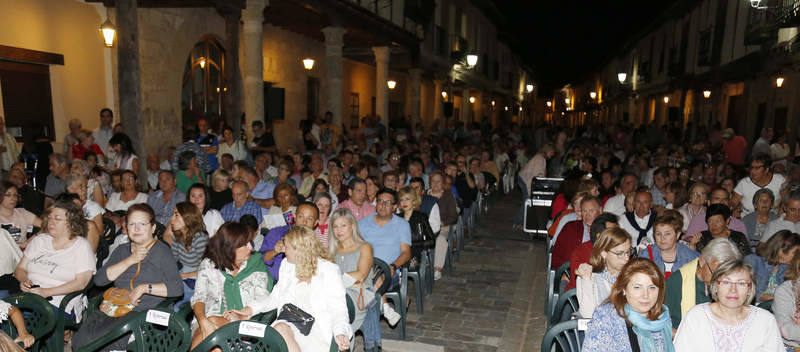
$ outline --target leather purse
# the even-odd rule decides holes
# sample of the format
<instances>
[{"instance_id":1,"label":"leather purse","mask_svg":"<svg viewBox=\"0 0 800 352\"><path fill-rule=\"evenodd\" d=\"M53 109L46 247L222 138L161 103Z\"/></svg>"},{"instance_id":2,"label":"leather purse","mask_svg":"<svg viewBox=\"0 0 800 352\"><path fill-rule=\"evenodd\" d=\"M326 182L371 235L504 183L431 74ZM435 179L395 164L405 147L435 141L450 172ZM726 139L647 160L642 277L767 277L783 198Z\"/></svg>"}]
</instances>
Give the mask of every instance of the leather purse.
<instances>
[{"instance_id":1,"label":"leather purse","mask_svg":"<svg viewBox=\"0 0 800 352\"><path fill-rule=\"evenodd\" d=\"M140 273L141 267L141 262L137 264L137 269L130 281L130 290L122 288L111 287L104 292L103 296L103 300L99 308L104 313L109 317L116 318L124 316L133 310L136 307L130 299L130 293L133 289L133 283ZM147 246L148 250L155 244L156 240L154 240L149 244Z\"/></svg>"},{"instance_id":2,"label":"leather purse","mask_svg":"<svg viewBox=\"0 0 800 352\"><path fill-rule=\"evenodd\" d=\"M282 320L292 324L305 336L308 336L315 321L314 317L293 304L287 303L282 307L280 312L277 317L277 320Z\"/></svg>"}]
</instances>

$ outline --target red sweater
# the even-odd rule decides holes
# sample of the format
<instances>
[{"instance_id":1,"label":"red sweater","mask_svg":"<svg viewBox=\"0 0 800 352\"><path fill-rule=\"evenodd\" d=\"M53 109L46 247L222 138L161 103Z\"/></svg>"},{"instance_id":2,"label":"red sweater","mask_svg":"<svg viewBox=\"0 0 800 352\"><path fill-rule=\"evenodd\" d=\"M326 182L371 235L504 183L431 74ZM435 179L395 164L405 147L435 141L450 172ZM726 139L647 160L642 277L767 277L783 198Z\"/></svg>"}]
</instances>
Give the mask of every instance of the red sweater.
<instances>
[{"instance_id":1,"label":"red sweater","mask_svg":"<svg viewBox=\"0 0 800 352\"><path fill-rule=\"evenodd\" d=\"M576 271L581 263L589 263L590 256L593 249L593 245L591 241L580 244L571 254L570 257L570 279L568 284L564 290L568 290L576 287Z\"/></svg>"},{"instance_id":2,"label":"red sweater","mask_svg":"<svg viewBox=\"0 0 800 352\"><path fill-rule=\"evenodd\" d=\"M569 260L572 252L581 245L584 232L584 226L583 222L579 220L575 220L568 223L563 227L557 239L552 251L552 268L557 270L561 265Z\"/></svg>"}]
</instances>

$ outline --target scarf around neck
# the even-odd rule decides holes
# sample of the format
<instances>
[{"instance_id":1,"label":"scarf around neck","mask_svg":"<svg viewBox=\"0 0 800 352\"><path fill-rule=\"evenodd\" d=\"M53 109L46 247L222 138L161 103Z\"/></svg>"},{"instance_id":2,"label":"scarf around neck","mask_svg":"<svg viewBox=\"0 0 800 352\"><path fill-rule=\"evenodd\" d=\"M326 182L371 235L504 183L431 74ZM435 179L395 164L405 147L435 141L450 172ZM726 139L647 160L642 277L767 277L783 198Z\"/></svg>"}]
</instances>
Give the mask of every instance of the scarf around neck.
<instances>
[{"instance_id":1,"label":"scarf around neck","mask_svg":"<svg viewBox=\"0 0 800 352\"><path fill-rule=\"evenodd\" d=\"M653 227L655 218L652 209L648 215L648 223L644 229L640 228L636 220L635 212L625 212L625 216L631 225L638 233L638 237L636 241L636 247L643 239L647 237L647 232Z\"/></svg>"},{"instance_id":2,"label":"scarf around neck","mask_svg":"<svg viewBox=\"0 0 800 352\"><path fill-rule=\"evenodd\" d=\"M672 343L672 325L668 309L666 305L662 306L663 310L662 314L654 321L648 319L643 315L637 312L627 303L624 308L627 318L633 324L632 329L636 333L641 352L657 352L652 332L661 333L664 345L663 352L674 352L674 347Z\"/></svg>"},{"instance_id":3,"label":"scarf around neck","mask_svg":"<svg viewBox=\"0 0 800 352\"><path fill-rule=\"evenodd\" d=\"M238 310L244 308L240 290L239 283L254 273L259 272L267 272L268 275L267 269L260 255L251 255L239 272L234 276L227 272L227 270L220 270L225 280L223 286L224 299L221 304L221 311L232 310ZM272 289L271 285L272 279L268 278L269 282L268 287L268 291Z\"/></svg>"}]
</instances>

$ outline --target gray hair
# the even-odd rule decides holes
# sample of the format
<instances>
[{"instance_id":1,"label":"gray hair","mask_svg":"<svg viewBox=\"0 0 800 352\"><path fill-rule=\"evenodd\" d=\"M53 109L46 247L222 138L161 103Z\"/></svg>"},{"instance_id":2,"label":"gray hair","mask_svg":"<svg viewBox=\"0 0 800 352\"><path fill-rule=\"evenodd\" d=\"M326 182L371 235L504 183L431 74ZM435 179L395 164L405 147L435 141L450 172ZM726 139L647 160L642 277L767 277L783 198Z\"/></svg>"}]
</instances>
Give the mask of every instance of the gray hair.
<instances>
[{"instance_id":1,"label":"gray hair","mask_svg":"<svg viewBox=\"0 0 800 352\"><path fill-rule=\"evenodd\" d=\"M87 182L89 178L85 175L79 175L71 174L67 176L66 176L64 181L65 187L68 187L72 185L77 181Z\"/></svg>"},{"instance_id":2,"label":"gray hair","mask_svg":"<svg viewBox=\"0 0 800 352\"><path fill-rule=\"evenodd\" d=\"M796 201L800 201L800 190L796 189L789 192L786 196L784 200L783 199L784 204L788 204L789 200Z\"/></svg>"},{"instance_id":3,"label":"gray hair","mask_svg":"<svg viewBox=\"0 0 800 352\"><path fill-rule=\"evenodd\" d=\"M742 256L736 244L726 238L718 238L709 242L702 251L701 256L705 261L705 262L710 264L713 260L719 263L735 260L741 260ZM699 236L699 233L694 235Z\"/></svg>"},{"instance_id":4,"label":"gray hair","mask_svg":"<svg viewBox=\"0 0 800 352\"><path fill-rule=\"evenodd\" d=\"M58 153L54 153L49 156L52 157L55 162L55 163L60 164L68 163L69 160L68 159L64 154Z\"/></svg>"},{"instance_id":5,"label":"gray hair","mask_svg":"<svg viewBox=\"0 0 800 352\"><path fill-rule=\"evenodd\" d=\"M755 205L758 201L761 195L767 194L770 198L771 201L770 204L774 204L775 200L775 194L768 188L762 188L755 192L755 193L752 200L753 205Z\"/></svg>"},{"instance_id":6,"label":"gray hair","mask_svg":"<svg viewBox=\"0 0 800 352\"><path fill-rule=\"evenodd\" d=\"M79 166L81 170L83 175L87 175L89 174L91 170L89 168L88 164L85 160L79 159L73 159L72 162L72 166Z\"/></svg>"},{"instance_id":7,"label":"gray hair","mask_svg":"<svg viewBox=\"0 0 800 352\"><path fill-rule=\"evenodd\" d=\"M329 247L328 249L331 256L336 254L338 247L338 240L334 234L334 224L337 219L344 217L351 225L353 229L352 235L354 242L360 244L365 242L360 232L357 220L355 218L350 210L346 208L337 208L330 216L328 221Z\"/></svg>"}]
</instances>

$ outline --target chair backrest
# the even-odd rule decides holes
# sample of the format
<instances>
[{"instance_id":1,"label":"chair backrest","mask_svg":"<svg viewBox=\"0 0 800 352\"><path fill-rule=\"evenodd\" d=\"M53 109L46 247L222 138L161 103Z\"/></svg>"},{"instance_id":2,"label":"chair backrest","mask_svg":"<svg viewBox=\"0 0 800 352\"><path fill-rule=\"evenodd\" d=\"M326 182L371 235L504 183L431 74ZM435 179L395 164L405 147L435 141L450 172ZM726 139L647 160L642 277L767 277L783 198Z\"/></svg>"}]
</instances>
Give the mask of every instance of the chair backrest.
<instances>
[{"instance_id":1,"label":"chair backrest","mask_svg":"<svg viewBox=\"0 0 800 352\"><path fill-rule=\"evenodd\" d=\"M570 263L571 262L567 261L560 266L555 272L554 280L553 283L555 292L559 293L559 294L563 293L561 283L563 275L569 280L571 276L570 269Z\"/></svg>"},{"instance_id":2,"label":"chair backrest","mask_svg":"<svg viewBox=\"0 0 800 352\"><path fill-rule=\"evenodd\" d=\"M288 347L279 333L267 324L251 321L237 321L225 325L221 327L204 340L191 351L196 352L206 352L218 346L224 352L236 352L240 351L257 352L288 351Z\"/></svg>"},{"instance_id":3,"label":"chair backrest","mask_svg":"<svg viewBox=\"0 0 800 352\"><path fill-rule=\"evenodd\" d=\"M757 307L767 310L771 312L772 312L773 300L766 300L768 301L763 301L757 304Z\"/></svg>"},{"instance_id":4,"label":"chair backrest","mask_svg":"<svg viewBox=\"0 0 800 352\"><path fill-rule=\"evenodd\" d=\"M557 351L566 352L580 352L581 350L584 336L583 331L588 319L576 319L559 323L549 328L542 340L541 349L542 352L553 352Z\"/></svg>"},{"instance_id":5,"label":"chair backrest","mask_svg":"<svg viewBox=\"0 0 800 352\"><path fill-rule=\"evenodd\" d=\"M48 335L53 331L56 321L56 315L55 308L42 297L34 294L26 293L19 293L7 297L3 299L5 302L10 303L25 314L24 320L26 329L36 340L35 344L31 347L30 351L39 351L42 344L42 338ZM18 336L16 329L9 319L0 324L0 328L12 339Z\"/></svg>"},{"instance_id":6,"label":"chair backrest","mask_svg":"<svg viewBox=\"0 0 800 352\"><path fill-rule=\"evenodd\" d=\"M116 232L116 227L114 221L111 219L103 217L102 219L103 223L103 231L99 240L97 251L97 268L99 269L102 265L103 261L108 257L109 253L109 247L113 242L115 238Z\"/></svg>"},{"instance_id":7,"label":"chair backrest","mask_svg":"<svg viewBox=\"0 0 800 352\"><path fill-rule=\"evenodd\" d=\"M391 283L392 278L390 268L387 263L377 258L373 258L373 269L375 274L374 277L376 281L380 277L384 278L382 285L376 290L376 295L381 296L387 291Z\"/></svg>"},{"instance_id":8,"label":"chair backrest","mask_svg":"<svg viewBox=\"0 0 800 352\"><path fill-rule=\"evenodd\" d=\"M345 294L347 307L348 309L348 313L349 323L352 324L355 318L355 307L354 303L348 294Z\"/></svg>"},{"instance_id":9,"label":"chair backrest","mask_svg":"<svg viewBox=\"0 0 800 352\"><path fill-rule=\"evenodd\" d=\"M133 351L139 351L165 352L184 351L189 349L191 341L191 330L187 322L179 314L167 309L152 309L143 313L139 319L134 319L135 326L131 326L135 338ZM159 325L155 323L148 322L148 315L152 312L159 312L169 314L169 319L166 326Z\"/></svg>"},{"instance_id":10,"label":"chair backrest","mask_svg":"<svg viewBox=\"0 0 800 352\"><path fill-rule=\"evenodd\" d=\"M570 315L573 313L578 312L579 304L577 298L576 289L573 288L559 295L557 302L555 304L553 312L550 318L548 326L552 326L557 324L562 321L568 320Z\"/></svg>"}]
</instances>

